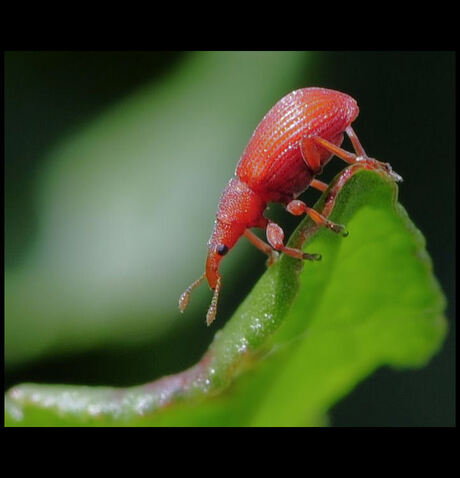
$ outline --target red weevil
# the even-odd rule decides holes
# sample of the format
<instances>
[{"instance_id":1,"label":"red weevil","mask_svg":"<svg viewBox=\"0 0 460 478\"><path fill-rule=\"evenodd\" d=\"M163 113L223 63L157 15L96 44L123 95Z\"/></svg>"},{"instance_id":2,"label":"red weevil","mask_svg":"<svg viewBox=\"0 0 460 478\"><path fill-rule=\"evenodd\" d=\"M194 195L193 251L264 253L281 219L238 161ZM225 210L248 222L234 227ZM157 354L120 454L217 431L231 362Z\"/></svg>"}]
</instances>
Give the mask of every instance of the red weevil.
<instances>
[{"instance_id":1,"label":"red weevil","mask_svg":"<svg viewBox=\"0 0 460 478\"><path fill-rule=\"evenodd\" d=\"M268 264L273 264L279 251L298 259L309 260L319 260L321 255L308 253L284 246L284 233L281 227L263 215L269 201L282 203L292 215L308 214L315 223L328 228L337 233L348 234L343 226L332 222L296 198L310 186L324 192L329 185L315 179L334 154L350 164L363 160L374 161L384 168L395 180L400 181L401 177L392 171L389 163L382 163L367 156L351 126L358 115L359 109L355 100L347 94L324 88L312 87L293 91L277 102L258 125L240 159L233 178L229 182L221 196L212 233L209 239L205 273L188 287L179 298L179 307L182 313L189 303L191 292L206 279L214 293L206 318L208 326L215 320L218 299L222 283L218 264L243 234L258 248L269 256ZM355 150L355 155L340 148L345 133L348 135ZM249 228L261 228L266 230L267 244L253 233Z\"/></svg>"}]
</instances>

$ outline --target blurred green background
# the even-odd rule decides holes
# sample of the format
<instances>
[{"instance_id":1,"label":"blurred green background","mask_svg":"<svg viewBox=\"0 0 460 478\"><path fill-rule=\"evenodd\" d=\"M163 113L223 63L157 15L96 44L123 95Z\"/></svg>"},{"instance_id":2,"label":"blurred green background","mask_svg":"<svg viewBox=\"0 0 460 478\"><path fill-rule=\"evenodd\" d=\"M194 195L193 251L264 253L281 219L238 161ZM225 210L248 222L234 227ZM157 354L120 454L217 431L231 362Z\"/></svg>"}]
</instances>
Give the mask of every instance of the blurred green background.
<instances>
[{"instance_id":1,"label":"blurred green background","mask_svg":"<svg viewBox=\"0 0 460 478\"><path fill-rule=\"evenodd\" d=\"M223 264L225 284L216 325L208 329L203 322L210 295L205 286L198 291L184 317L177 310L177 297L202 271L218 198L256 125L273 104L292 89L308 86L322 86L347 92L357 99L361 112L354 126L368 154L389 162L404 179L399 199L425 236L435 272L448 299L447 315L450 329L445 346L426 368L416 371L382 369L364 382L330 412L332 426L451 426L455 424L455 340L454 249L455 52L5 52L5 366L6 388L21 382L84 384L124 386L139 384L193 365L263 271L265 257L242 240ZM299 221L275 206L270 213L290 232ZM335 159L322 176L327 182L344 166ZM319 194L308 190L303 197L312 204Z\"/></svg>"}]
</instances>

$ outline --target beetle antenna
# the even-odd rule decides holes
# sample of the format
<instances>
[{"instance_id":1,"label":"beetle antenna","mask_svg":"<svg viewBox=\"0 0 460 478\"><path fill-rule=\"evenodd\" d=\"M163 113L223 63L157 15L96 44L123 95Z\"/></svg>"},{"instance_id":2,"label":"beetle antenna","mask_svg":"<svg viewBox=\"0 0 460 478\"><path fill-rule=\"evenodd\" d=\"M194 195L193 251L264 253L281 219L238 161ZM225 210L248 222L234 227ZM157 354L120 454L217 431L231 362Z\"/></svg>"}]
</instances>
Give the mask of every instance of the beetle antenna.
<instances>
[{"instance_id":1,"label":"beetle antenna","mask_svg":"<svg viewBox=\"0 0 460 478\"><path fill-rule=\"evenodd\" d=\"M203 281L205 278L205 273L203 273L199 278L190 285L187 288L181 295L178 302L178 306L182 314L188 305L190 300L190 296L193 290L199 286Z\"/></svg>"},{"instance_id":2,"label":"beetle antenna","mask_svg":"<svg viewBox=\"0 0 460 478\"><path fill-rule=\"evenodd\" d=\"M221 279L220 276L217 280L217 284L216 285L211 303L207 313L206 320L207 325L209 326L214 320L216 316L217 310L217 304L221 287Z\"/></svg>"}]
</instances>

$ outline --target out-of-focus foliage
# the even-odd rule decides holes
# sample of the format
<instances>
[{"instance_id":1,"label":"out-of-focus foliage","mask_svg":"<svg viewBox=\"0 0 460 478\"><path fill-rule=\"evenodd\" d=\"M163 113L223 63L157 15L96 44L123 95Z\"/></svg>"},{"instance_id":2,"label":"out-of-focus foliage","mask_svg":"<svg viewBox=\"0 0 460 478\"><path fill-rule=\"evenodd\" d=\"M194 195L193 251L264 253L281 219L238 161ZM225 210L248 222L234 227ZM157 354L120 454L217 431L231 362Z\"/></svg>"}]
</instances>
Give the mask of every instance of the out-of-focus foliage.
<instances>
[{"instance_id":1,"label":"out-of-focus foliage","mask_svg":"<svg viewBox=\"0 0 460 478\"><path fill-rule=\"evenodd\" d=\"M271 102L299 85L292 83L307 58L302 52L210 52L192 54L159 84L148 86L110 108L99 117L61 141L48 155L46 166L38 181L34 203L38 213L38 238L16 267L5 272L5 358L8 368L64 352L69 353L116 345L143 343L162 334L180 319L177 309L177 298L184 287L202 271L207 239L214 219L216 199L232 174L251 132ZM202 320L195 312L207 302L209 296L202 290L195 297L185 320ZM243 251L238 248L229 262L227 284L231 284L231 269Z\"/></svg>"},{"instance_id":2,"label":"out-of-focus foliage","mask_svg":"<svg viewBox=\"0 0 460 478\"><path fill-rule=\"evenodd\" d=\"M225 343L247 306L233 313L263 271L264 257L242 238L223 264L224 285L217 321L208 329L203 322L210 295L205 286L196 291L184 317L176 309L178 295L201 271L218 198L254 128L274 102L294 88L317 85L346 91L358 100L361 112L354 126L369 154L392 164L404 178L400 199L426 238L436 273L449 300L446 315L455 318L454 266L455 52L5 52L5 237L6 279L5 367L7 387L25 382L132 386L183 370L199 360L217 331L232 314L234 318L212 347ZM335 402L330 421L335 425L454 425L455 321L451 321L447 343L427 368L402 372L381 365L406 366L429 359L442 339L444 324L436 325L435 314L443 308L419 234L413 230L420 267L426 267L426 283L417 281L393 252L391 239L366 237L355 247L354 235L342 241L350 254L329 257L328 245L312 239L306 250L323 254L322 264L307 263L301 276L304 285L276 334L261 333L253 370L241 363L240 376L230 373L216 397L173 407L169 412L137 417L135 407L127 405L123 424L324 424L325 411ZM140 398L141 409L153 404L152 383L135 389L21 386L10 396L11 424L116 424L111 415L96 418L98 411L114 405L113 397ZM398 309L392 313L380 287L393 274L407 274L401 284L414 286L411 296L419 305L418 320ZM347 301L340 298L345 291L359 295L369 320L345 321ZM295 276L272 269L257 286L269 291L269 278L282 278L288 294L295 295ZM356 275L339 273L363 246L370 248ZM299 221L275 206L269 212L289 233ZM379 215L361 208L354 217L364 216L371 233L379 228ZM332 160L320 178L328 183L343 166L339 160ZM256 312L271 302L256 304L254 292L246 302ZM383 309L389 313L381 327L371 319ZM302 198L313 205L319 193L309 189ZM427 304L424 310L418 296L425 287ZM240 321L260 332L259 323ZM370 377L351 393L354 385L366 376ZM64 414L57 412L52 403L64 407ZM279 263L286 272L289 257ZM70 414L71 407L80 407L80 413ZM329 278L337 270L340 282ZM375 251L388 253L369 259ZM291 317L303 312L303 321ZM359 290L375 291L366 297ZM245 332L237 329L236 341Z\"/></svg>"},{"instance_id":3,"label":"out-of-focus foliage","mask_svg":"<svg viewBox=\"0 0 460 478\"><path fill-rule=\"evenodd\" d=\"M346 224L351 236L345 239L327 230L314 228L309 218L304 219L289 243L297 246L304 231L312 231L304 250L322 253L323 261L303 264L285 255L267 271L221 332L217 333L208 353L194 369L161 381L127 389L26 385L16 387L7 394L7 425L245 425L274 426L321 425L329 408L352 389L357 383L380 366L410 367L424 365L438 349L445 335L446 325L444 317L445 300L432 273L431 261L426 252L423 237L411 222L402 206L396 202L397 187L388 177L369 171L358 170L339 192L330 219ZM315 207L322 210L327 192Z\"/></svg>"}]
</instances>

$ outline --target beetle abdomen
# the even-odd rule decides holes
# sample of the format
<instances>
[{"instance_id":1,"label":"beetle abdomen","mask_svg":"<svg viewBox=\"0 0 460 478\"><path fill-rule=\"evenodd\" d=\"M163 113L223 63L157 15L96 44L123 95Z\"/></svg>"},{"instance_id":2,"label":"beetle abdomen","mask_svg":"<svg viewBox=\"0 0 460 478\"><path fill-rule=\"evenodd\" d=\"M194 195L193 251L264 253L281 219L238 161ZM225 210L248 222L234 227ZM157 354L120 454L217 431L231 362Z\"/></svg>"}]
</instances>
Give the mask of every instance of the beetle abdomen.
<instances>
[{"instance_id":1,"label":"beetle abdomen","mask_svg":"<svg viewBox=\"0 0 460 478\"><path fill-rule=\"evenodd\" d=\"M303 136L312 135L319 136L340 146L344 131L356 118L359 111L356 101L346 94L323 88L304 88L292 92L281 99L265 116L256 128L238 164L236 171L237 176L253 190L258 192L267 200L280 200L284 197L295 196L307 188L313 175L303 160L300 151L300 141ZM330 153L323 151L321 160L323 164L331 157Z\"/></svg>"}]
</instances>

